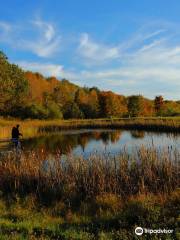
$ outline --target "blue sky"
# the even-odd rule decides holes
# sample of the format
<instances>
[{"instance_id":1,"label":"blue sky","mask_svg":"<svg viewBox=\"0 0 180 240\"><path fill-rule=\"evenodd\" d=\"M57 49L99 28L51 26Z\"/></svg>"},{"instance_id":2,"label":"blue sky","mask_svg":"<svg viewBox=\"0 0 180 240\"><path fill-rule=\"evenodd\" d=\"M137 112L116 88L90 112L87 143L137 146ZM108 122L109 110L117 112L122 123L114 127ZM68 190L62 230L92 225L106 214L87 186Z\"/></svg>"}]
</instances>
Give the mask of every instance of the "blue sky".
<instances>
[{"instance_id":1,"label":"blue sky","mask_svg":"<svg viewBox=\"0 0 180 240\"><path fill-rule=\"evenodd\" d=\"M89 1L85 0L32 0L28 1L20 0L7 0L1 2L0 29L0 49L4 51L11 62L19 64L22 68L40 72L46 76L55 76L60 79L66 78L75 83L82 86L97 86L103 90L110 90L124 95L141 94L152 99L157 95L162 95L167 99L180 99L180 0L153 0L149 1L143 0L93 0Z\"/></svg>"}]
</instances>

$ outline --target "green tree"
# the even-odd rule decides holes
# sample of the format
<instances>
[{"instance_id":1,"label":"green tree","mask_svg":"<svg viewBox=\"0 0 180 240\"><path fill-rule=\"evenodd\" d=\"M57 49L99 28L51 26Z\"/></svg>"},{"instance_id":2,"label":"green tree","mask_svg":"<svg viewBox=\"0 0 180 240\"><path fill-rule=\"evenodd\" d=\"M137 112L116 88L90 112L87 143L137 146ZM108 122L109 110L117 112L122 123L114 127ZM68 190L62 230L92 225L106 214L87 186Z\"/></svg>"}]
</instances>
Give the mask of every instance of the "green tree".
<instances>
[{"instance_id":1,"label":"green tree","mask_svg":"<svg viewBox=\"0 0 180 240\"><path fill-rule=\"evenodd\" d=\"M7 114L11 115L11 111L12 111L17 107L23 105L26 97L28 93L28 82L25 78L24 72L16 65L14 64L10 64L5 54L1 52L0 53L0 110L1 114Z\"/></svg>"},{"instance_id":2,"label":"green tree","mask_svg":"<svg viewBox=\"0 0 180 240\"><path fill-rule=\"evenodd\" d=\"M69 102L65 105L64 109L64 113L63 115L65 119L73 118L75 119L84 118L84 116L83 112L82 112L77 104L78 103L73 102Z\"/></svg>"},{"instance_id":3,"label":"green tree","mask_svg":"<svg viewBox=\"0 0 180 240\"><path fill-rule=\"evenodd\" d=\"M48 113L48 118L51 119L62 119L63 117L63 115L59 107L55 102L52 101L48 103L46 109L47 107Z\"/></svg>"},{"instance_id":4,"label":"green tree","mask_svg":"<svg viewBox=\"0 0 180 240\"><path fill-rule=\"evenodd\" d=\"M25 118L40 119L47 119L49 115L48 109L39 104L35 103L37 104L32 104L25 106L21 115L21 117Z\"/></svg>"},{"instance_id":5,"label":"green tree","mask_svg":"<svg viewBox=\"0 0 180 240\"><path fill-rule=\"evenodd\" d=\"M144 108L143 103L143 97L140 95L133 95L129 97L128 98L128 112L129 116L133 117L137 117L141 115L142 115L143 109Z\"/></svg>"}]
</instances>

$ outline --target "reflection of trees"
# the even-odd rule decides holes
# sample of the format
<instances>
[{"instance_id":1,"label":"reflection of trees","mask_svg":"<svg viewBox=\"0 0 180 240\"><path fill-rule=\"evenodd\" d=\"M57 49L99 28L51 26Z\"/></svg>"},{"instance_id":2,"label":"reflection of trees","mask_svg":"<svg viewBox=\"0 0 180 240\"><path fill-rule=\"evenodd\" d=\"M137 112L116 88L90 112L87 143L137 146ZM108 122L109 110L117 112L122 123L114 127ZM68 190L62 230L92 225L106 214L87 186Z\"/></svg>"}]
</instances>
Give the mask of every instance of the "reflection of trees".
<instances>
[{"instance_id":1,"label":"reflection of trees","mask_svg":"<svg viewBox=\"0 0 180 240\"><path fill-rule=\"evenodd\" d=\"M108 144L109 140L111 143L114 143L118 141L120 139L121 135L121 131L119 131L115 130L117 131L106 132L102 132L100 136L100 137L102 140L104 144Z\"/></svg>"},{"instance_id":2,"label":"reflection of trees","mask_svg":"<svg viewBox=\"0 0 180 240\"><path fill-rule=\"evenodd\" d=\"M119 141L120 138L122 133L121 131L113 131L114 132L111 132L110 136L112 144L113 143L117 143L115 142Z\"/></svg>"},{"instance_id":3,"label":"reflection of trees","mask_svg":"<svg viewBox=\"0 0 180 240\"><path fill-rule=\"evenodd\" d=\"M144 131L140 131L134 130L132 131L131 132L131 136L134 138L144 138L145 134L145 132Z\"/></svg>"},{"instance_id":4,"label":"reflection of trees","mask_svg":"<svg viewBox=\"0 0 180 240\"><path fill-rule=\"evenodd\" d=\"M90 137L88 133L85 133L78 135L78 142L81 147L82 147L83 151L84 151L87 144L88 144L89 140Z\"/></svg>"},{"instance_id":5,"label":"reflection of trees","mask_svg":"<svg viewBox=\"0 0 180 240\"><path fill-rule=\"evenodd\" d=\"M95 131L97 132L93 132L93 136L95 140L101 140L101 132Z\"/></svg>"},{"instance_id":6,"label":"reflection of trees","mask_svg":"<svg viewBox=\"0 0 180 240\"><path fill-rule=\"evenodd\" d=\"M108 132L102 132L101 134L101 138L104 144L107 145L110 139L110 136Z\"/></svg>"},{"instance_id":7,"label":"reflection of trees","mask_svg":"<svg viewBox=\"0 0 180 240\"><path fill-rule=\"evenodd\" d=\"M90 140L94 140L99 141L97 140L102 140L104 144L108 144L109 141L113 143L117 142L120 139L121 133L120 131L104 132L96 131L92 131L94 132L89 132L83 133L79 135L78 140L79 146L80 144L84 152L86 146Z\"/></svg>"},{"instance_id":8,"label":"reflection of trees","mask_svg":"<svg viewBox=\"0 0 180 240\"><path fill-rule=\"evenodd\" d=\"M66 153L70 153L72 149L78 145L78 136L76 135L64 135L58 134L60 135L50 135L42 136L34 138L29 139L24 141L23 143L23 147L26 149L33 149L31 150L38 149L45 149L49 152L56 152L57 150L64 154Z\"/></svg>"},{"instance_id":9,"label":"reflection of trees","mask_svg":"<svg viewBox=\"0 0 180 240\"><path fill-rule=\"evenodd\" d=\"M55 135L55 134L39 136L39 137L29 139L25 140L24 141L22 145L25 150L38 150L44 149L45 151L53 153L58 151L59 153L64 154L70 153L75 147L80 146L81 146L84 151L86 149L85 148L89 142L94 140L97 141L102 140L104 144L108 144L108 142L110 142L114 143L118 141L121 135L121 131L108 131L104 132L98 131L94 131L90 132L86 132L74 134L59 134Z\"/></svg>"}]
</instances>

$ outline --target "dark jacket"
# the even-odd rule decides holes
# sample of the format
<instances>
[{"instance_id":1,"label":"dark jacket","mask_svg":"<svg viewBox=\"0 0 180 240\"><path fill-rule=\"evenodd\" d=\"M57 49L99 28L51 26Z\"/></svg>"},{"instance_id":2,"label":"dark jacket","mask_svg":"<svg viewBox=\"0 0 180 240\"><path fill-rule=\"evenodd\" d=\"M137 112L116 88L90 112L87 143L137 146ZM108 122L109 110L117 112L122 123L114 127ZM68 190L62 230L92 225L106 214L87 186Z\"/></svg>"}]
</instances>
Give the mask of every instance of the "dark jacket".
<instances>
[{"instance_id":1,"label":"dark jacket","mask_svg":"<svg viewBox=\"0 0 180 240\"><path fill-rule=\"evenodd\" d=\"M20 133L18 128L17 127L13 127L12 132L12 138L18 139L20 135L21 136L23 135Z\"/></svg>"}]
</instances>

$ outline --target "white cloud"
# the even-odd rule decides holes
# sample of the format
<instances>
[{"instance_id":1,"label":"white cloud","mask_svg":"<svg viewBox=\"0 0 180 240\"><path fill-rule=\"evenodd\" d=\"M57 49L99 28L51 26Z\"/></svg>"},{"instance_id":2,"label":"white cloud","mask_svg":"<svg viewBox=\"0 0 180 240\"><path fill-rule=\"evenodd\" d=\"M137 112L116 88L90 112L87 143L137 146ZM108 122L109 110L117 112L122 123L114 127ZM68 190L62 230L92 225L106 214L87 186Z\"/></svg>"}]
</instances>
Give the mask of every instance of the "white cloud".
<instances>
[{"instance_id":1,"label":"white cloud","mask_svg":"<svg viewBox=\"0 0 180 240\"><path fill-rule=\"evenodd\" d=\"M103 64L111 61L122 60L126 57L127 57L127 52L132 50L137 47L138 48L143 45L142 49L141 50L143 51L147 49L147 48L151 48L157 45L161 44L161 42L166 40L167 39L162 39L154 40L155 37L158 37L166 32L166 30L162 28L160 28L160 29L148 32L143 30L139 31L130 38L123 42L118 44L115 45L117 46L107 46L107 45L96 42L91 39L88 33L85 33L81 34L80 41L78 48L78 51L79 55L86 61L82 61L86 64L97 65L103 65ZM145 43L152 40L151 44L148 43L147 46Z\"/></svg>"},{"instance_id":2,"label":"white cloud","mask_svg":"<svg viewBox=\"0 0 180 240\"><path fill-rule=\"evenodd\" d=\"M8 37L12 30L11 25L5 22L0 22L0 42L6 42L4 41L8 42L9 41Z\"/></svg>"},{"instance_id":3,"label":"white cloud","mask_svg":"<svg viewBox=\"0 0 180 240\"><path fill-rule=\"evenodd\" d=\"M5 22L0 22L0 27L1 31L5 32L5 33L10 31L11 29L11 25Z\"/></svg>"},{"instance_id":4,"label":"white cloud","mask_svg":"<svg viewBox=\"0 0 180 240\"><path fill-rule=\"evenodd\" d=\"M59 78L66 78L81 85L91 86L95 85L103 89L111 90L125 94L142 94L148 97L152 98L156 95L163 93L165 98L173 98L180 99L180 31L174 28L173 32L164 26L161 26L154 29L144 28L139 31L130 38L114 46L110 46L96 42L86 33L81 35L78 51L81 57L79 60L81 64L86 63L84 69L80 68L75 65L73 66L75 70L71 70L60 65L51 63L25 62L18 62L20 66L27 70L38 71L47 76L55 76ZM22 36L16 41L17 37L14 33L15 26L0 22L0 41L2 41L2 36L7 36L3 39L11 39L11 44L17 48L30 51L41 57L47 57L51 56L58 51L61 43L61 39L55 27L50 23L40 20L35 20L29 25L30 33L33 32L32 37ZM91 64L91 68L86 68L87 64Z\"/></svg>"},{"instance_id":5,"label":"white cloud","mask_svg":"<svg viewBox=\"0 0 180 240\"><path fill-rule=\"evenodd\" d=\"M50 23L44 22L41 20L35 20L31 22L36 26L43 32L44 32L44 37L45 37L47 41L51 41L55 35L55 30L54 28Z\"/></svg>"},{"instance_id":6,"label":"white cloud","mask_svg":"<svg viewBox=\"0 0 180 240\"><path fill-rule=\"evenodd\" d=\"M152 38L152 42L140 44L139 48L135 49L130 52L125 52L122 56L122 61L119 67L96 67L89 70L76 70L72 71L65 69L61 66L53 64L35 64L31 63L27 64L19 64L22 66L35 71L39 71L44 74L49 76L52 75L62 78L66 78L78 84L82 85L92 86L94 85L106 90L110 89L116 92L128 95L133 94L141 94L151 98L155 96L163 93L165 98L174 99L180 99L180 45L172 46L165 38L156 40Z\"/></svg>"},{"instance_id":7,"label":"white cloud","mask_svg":"<svg viewBox=\"0 0 180 240\"><path fill-rule=\"evenodd\" d=\"M60 50L61 37L57 32L54 27L53 24L38 19L27 23L25 24L11 24L3 22L0 22L0 38L1 36L0 42L4 42L8 44L13 48L19 49L20 50L29 51L40 57L50 57L52 56Z\"/></svg>"},{"instance_id":8,"label":"white cloud","mask_svg":"<svg viewBox=\"0 0 180 240\"><path fill-rule=\"evenodd\" d=\"M25 70L28 71L38 72L42 74L47 77L54 76L60 79L66 78L67 79L72 80L78 84L81 84L80 80L80 76L81 74L68 70L65 70L63 65L58 64L46 63L33 62L21 61L17 61L16 64L17 64Z\"/></svg>"},{"instance_id":9,"label":"white cloud","mask_svg":"<svg viewBox=\"0 0 180 240\"><path fill-rule=\"evenodd\" d=\"M168 29L160 29L149 32L140 32L127 41L120 44L115 48L119 50L119 56L121 61L119 61L119 67L117 67L118 60L114 68L112 63L107 67L96 68L86 71L81 71L79 74L79 79L83 79L84 84L95 85L107 89L113 89L114 91L126 94L142 94L153 99L155 95L164 94L164 98L175 99L180 99L180 44L178 40L179 36L177 31L173 36ZM94 51L91 51L94 59L94 63L98 62L95 57L97 51L100 47L97 48L95 43ZM86 44L88 38L84 40ZM174 39L177 42L173 43ZM88 54L87 57L92 56Z\"/></svg>"},{"instance_id":10,"label":"white cloud","mask_svg":"<svg viewBox=\"0 0 180 240\"><path fill-rule=\"evenodd\" d=\"M46 63L30 62L22 61L20 61L16 63L20 66L25 70L30 70L34 72L39 72L45 75L46 76L55 76L60 77L62 76L64 71L63 72L63 67L62 65Z\"/></svg>"},{"instance_id":11,"label":"white cloud","mask_svg":"<svg viewBox=\"0 0 180 240\"><path fill-rule=\"evenodd\" d=\"M40 36L40 37L35 40L36 41L28 40L22 40L22 44L24 48L30 50L34 53L41 57L48 57L52 55L58 51L60 47L60 41L61 37L56 35L55 29L53 25L49 23L45 22L41 20L35 20L37 21L32 21L33 24Z\"/></svg>"},{"instance_id":12,"label":"white cloud","mask_svg":"<svg viewBox=\"0 0 180 240\"><path fill-rule=\"evenodd\" d=\"M36 29L34 29L39 37L37 37L34 39L29 40L25 39L22 39L20 43L23 49L24 48L25 50L29 50L31 51L37 55L41 57L49 57L53 55L55 53L59 51L60 46L60 42L61 38L60 36L56 34L54 26L51 24L41 20L34 20L36 21L32 21L33 27Z\"/></svg>"},{"instance_id":13,"label":"white cloud","mask_svg":"<svg viewBox=\"0 0 180 240\"><path fill-rule=\"evenodd\" d=\"M141 53L139 52L143 52L153 48L161 45L161 43L162 45L165 40L166 42L166 39L161 39L159 40L155 40L149 44L146 45L146 44L141 47L143 48L140 48L138 52Z\"/></svg>"},{"instance_id":14,"label":"white cloud","mask_svg":"<svg viewBox=\"0 0 180 240\"><path fill-rule=\"evenodd\" d=\"M145 40L150 39L163 33L167 31L164 29L160 29L146 34L142 34L142 40Z\"/></svg>"},{"instance_id":15,"label":"white cloud","mask_svg":"<svg viewBox=\"0 0 180 240\"><path fill-rule=\"evenodd\" d=\"M78 48L78 51L81 56L82 57L86 59L91 61L95 61L95 63L102 62L109 60L117 59L118 58L120 53L118 47L109 47L105 45L99 44L95 42L90 39L88 34L87 33L83 33L80 38L80 44Z\"/></svg>"},{"instance_id":16,"label":"white cloud","mask_svg":"<svg viewBox=\"0 0 180 240\"><path fill-rule=\"evenodd\" d=\"M135 48L139 48L147 42L152 40L153 42L156 36L157 37L162 36L160 35L164 33L168 30L162 29L164 28L156 30L150 29L152 30L146 30L150 27L145 26L143 28L138 31L134 34L130 38L123 42L119 44L119 49L120 49L122 53L126 54L126 51L130 50L131 51Z\"/></svg>"}]
</instances>

